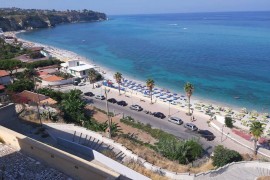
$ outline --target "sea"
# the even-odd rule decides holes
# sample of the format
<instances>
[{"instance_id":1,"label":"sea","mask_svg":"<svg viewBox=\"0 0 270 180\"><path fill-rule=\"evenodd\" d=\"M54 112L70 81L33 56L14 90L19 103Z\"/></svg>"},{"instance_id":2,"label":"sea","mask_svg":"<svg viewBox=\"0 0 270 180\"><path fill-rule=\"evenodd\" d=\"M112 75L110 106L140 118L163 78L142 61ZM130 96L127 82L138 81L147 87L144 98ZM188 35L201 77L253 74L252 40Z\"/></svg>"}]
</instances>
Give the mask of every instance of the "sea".
<instances>
[{"instance_id":1,"label":"sea","mask_svg":"<svg viewBox=\"0 0 270 180\"><path fill-rule=\"evenodd\" d=\"M125 76L145 82L149 78L153 79L157 86L179 93L184 94L183 86L187 82L191 82L195 88L193 97L202 100L219 103L228 106L242 108L255 109L261 112L270 112L270 12L226 12L222 13L190 13L168 14L108 16L108 21L59 25L54 28L42 29L19 34L20 38L53 46L75 52L90 59L95 63L106 67L113 72L119 71Z\"/></svg>"}]
</instances>

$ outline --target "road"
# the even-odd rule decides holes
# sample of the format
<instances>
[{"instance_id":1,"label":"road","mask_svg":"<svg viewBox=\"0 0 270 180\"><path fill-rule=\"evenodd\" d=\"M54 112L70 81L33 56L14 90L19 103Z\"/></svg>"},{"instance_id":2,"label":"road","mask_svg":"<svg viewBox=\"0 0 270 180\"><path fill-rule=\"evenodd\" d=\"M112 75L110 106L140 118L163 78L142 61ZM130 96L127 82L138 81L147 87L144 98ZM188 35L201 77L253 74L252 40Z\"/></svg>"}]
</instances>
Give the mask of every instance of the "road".
<instances>
[{"instance_id":1,"label":"road","mask_svg":"<svg viewBox=\"0 0 270 180\"><path fill-rule=\"evenodd\" d=\"M183 125L177 125L167 121L167 118L163 119L160 119L153 116L145 113L142 111L139 112L129 109L129 106L123 107L116 104L108 103L109 105L109 110L110 112L114 112L116 114L124 114L124 116L130 116L136 120L145 124L149 124L154 128L162 129L164 131L174 135L179 138L185 140L194 138L199 140L199 141L208 154L211 154L212 151L214 146L218 145L218 143L214 141L208 141L205 139L200 137L198 133L188 130ZM85 97L87 98L87 103L92 105L100 109L105 110L106 110L106 101L104 100L100 100L93 98L89 97Z\"/></svg>"}]
</instances>

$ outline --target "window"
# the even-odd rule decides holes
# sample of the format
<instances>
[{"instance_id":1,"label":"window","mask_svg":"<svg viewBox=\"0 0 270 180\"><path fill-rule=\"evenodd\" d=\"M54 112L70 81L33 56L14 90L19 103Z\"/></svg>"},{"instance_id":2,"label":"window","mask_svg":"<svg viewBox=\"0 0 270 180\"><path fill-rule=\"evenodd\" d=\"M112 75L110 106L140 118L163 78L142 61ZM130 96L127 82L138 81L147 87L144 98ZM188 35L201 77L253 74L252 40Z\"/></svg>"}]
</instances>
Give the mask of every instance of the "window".
<instances>
[{"instance_id":1,"label":"window","mask_svg":"<svg viewBox=\"0 0 270 180\"><path fill-rule=\"evenodd\" d=\"M78 61L77 64L78 67L80 65Z\"/></svg>"},{"instance_id":2,"label":"window","mask_svg":"<svg viewBox=\"0 0 270 180\"><path fill-rule=\"evenodd\" d=\"M85 69L83 72L83 75L86 75Z\"/></svg>"}]
</instances>

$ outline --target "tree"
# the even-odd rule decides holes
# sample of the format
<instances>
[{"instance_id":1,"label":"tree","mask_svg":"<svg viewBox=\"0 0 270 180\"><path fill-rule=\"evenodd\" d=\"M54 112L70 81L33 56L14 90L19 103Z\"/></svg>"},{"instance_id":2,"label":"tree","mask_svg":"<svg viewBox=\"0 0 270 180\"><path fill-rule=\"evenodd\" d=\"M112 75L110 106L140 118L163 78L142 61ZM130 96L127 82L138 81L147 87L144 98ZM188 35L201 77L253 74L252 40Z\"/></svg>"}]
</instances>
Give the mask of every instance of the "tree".
<instances>
[{"instance_id":1,"label":"tree","mask_svg":"<svg viewBox=\"0 0 270 180\"><path fill-rule=\"evenodd\" d=\"M225 117L225 123L227 127L232 128L233 126L232 118L230 117Z\"/></svg>"},{"instance_id":2,"label":"tree","mask_svg":"<svg viewBox=\"0 0 270 180\"><path fill-rule=\"evenodd\" d=\"M214 151L214 154L212 158L213 160L213 165L219 167L221 167L229 163L235 162L242 161L242 156L237 152L236 151L225 148L221 145L217 145Z\"/></svg>"},{"instance_id":3,"label":"tree","mask_svg":"<svg viewBox=\"0 0 270 180\"><path fill-rule=\"evenodd\" d=\"M263 134L264 129L263 125L264 124L258 121L254 121L256 122L252 122L252 124L250 124L250 133L252 134L254 142L254 155L257 155L257 143L259 139Z\"/></svg>"},{"instance_id":4,"label":"tree","mask_svg":"<svg viewBox=\"0 0 270 180\"><path fill-rule=\"evenodd\" d=\"M74 122L78 124L81 124L81 121L85 121L84 110L86 104L85 102L81 100L81 96L82 92L79 90L72 90L68 93L64 94L64 97L62 102L61 103L61 109L63 110L64 114L64 119L69 122Z\"/></svg>"},{"instance_id":5,"label":"tree","mask_svg":"<svg viewBox=\"0 0 270 180\"><path fill-rule=\"evenodd\" d=\"M21 92L25 90L33 91L31 90L33 90L35 85L34 85L33 81L26 79L19 79L21 80L14 81L13 84L8 85L7 89L10 91L15 92Z\"/></svg>"},{"instance_id":6,"label":"tree","mask_svg":"<svg viewBox=\"0 0 270 180\"><path fill-rule=\"evenodd\" d=\"M88 75L90 83L92 83L93 85L92 89L93 88L94 89L94 81L96 78L96 71L94 69L90 69L88 73Z\"/></svg>"},{"instance_id":7,"label":"tree","mask_svg":"<svg viewBox=\"0 0 270 180\"><path fill-rule=\"evenodd\" d=\"M23 74L24 78L28 79L32 79L37 75L37 71L35 69L31 68L28 68L24 70Z\"/></svg>"},{"instance_id":8,"label":"tree","mask_svg":"<svg viewBox=\"0 0 270 180\"><path fill-rule=\"evenodd\" d=\"M0 69L4 69L9 71L11 76L12 76L14 70L18 70L16 69L22 66L22 65L21 61L13 59L8 59L6 60L1 60L0 63Z\"/></svg>"},{"instance_id":9,"label":"tree","mask_svg":"<svg viewBox=\"0 0 270 180\"><path fill-rule=\"evenodd\" d=\"M194 89L194 87L191 83L187 82L184 86L184 89L188 98L188 115L191 115L190 110L190 99L193 93Z\"/></svg>"},{"instance_id":10,"label":"tree","mask_svg":"<svg viewBox=\"0 0 270 180\"><path fill-rule=\"evenodd\" d=\"M118 84L119 96L120 94L120 86L122 79L122 74L120 72L116 72L114 76L115 79Z\"/></svg>"},{"instance_id":11,"label":"tree","mask_svg":"<svg viewBox=\"0 0 270 180\"><path fill-rule=\"evenodd\" d=\"M146 82L146 86L147 86L150 92L151 103L152 105L152 92L155 85L155 84L154 80L150 79L149 78Z\"/></svg>"}]
</instances>

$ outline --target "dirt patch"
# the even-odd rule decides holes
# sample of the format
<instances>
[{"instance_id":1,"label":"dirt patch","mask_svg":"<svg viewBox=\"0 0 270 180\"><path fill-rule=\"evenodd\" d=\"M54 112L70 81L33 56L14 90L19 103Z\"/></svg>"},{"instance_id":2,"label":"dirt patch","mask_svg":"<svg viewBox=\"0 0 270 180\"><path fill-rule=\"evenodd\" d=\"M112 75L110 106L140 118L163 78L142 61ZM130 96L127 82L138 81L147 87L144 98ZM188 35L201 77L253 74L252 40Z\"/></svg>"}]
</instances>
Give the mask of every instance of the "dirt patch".
<instances>
[{"instance_id":1,"label":"dirt patch","mask_svg":"<svg viewBox=\"0 0 270 180\"><path fill-rule=\"evenodd\" d=\"M270 176L261 176L263 177L258 177L257 180L270 180Z\"/></svg>"},{"instance_id":2,"label":"dirt patch","mask_svg":"<svg viewBox=\"0 0 270 180\"><path fill-rule=\"evenodd\" d=\"M146 143L148 143L154 145L157 141L157 140L147 133L143 131L132 127L125 124L121 122L120 123L121 115L114 117L112 117L112 122L117 123L121 128L123 133L125 134L129 134L133 137L137 139ZM108 119L107 115L102 112L95 110L91 106L87 106L87 110L88 109L92 111L93 111L93 118L97 121L102 123L107 121Z\"/></svg>"}]
</instances>

